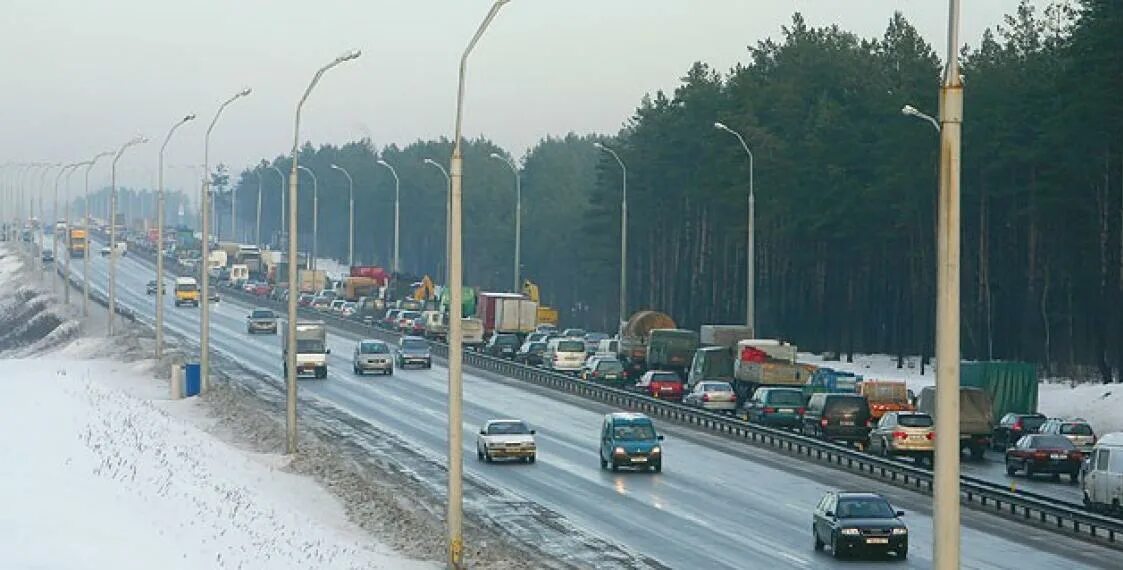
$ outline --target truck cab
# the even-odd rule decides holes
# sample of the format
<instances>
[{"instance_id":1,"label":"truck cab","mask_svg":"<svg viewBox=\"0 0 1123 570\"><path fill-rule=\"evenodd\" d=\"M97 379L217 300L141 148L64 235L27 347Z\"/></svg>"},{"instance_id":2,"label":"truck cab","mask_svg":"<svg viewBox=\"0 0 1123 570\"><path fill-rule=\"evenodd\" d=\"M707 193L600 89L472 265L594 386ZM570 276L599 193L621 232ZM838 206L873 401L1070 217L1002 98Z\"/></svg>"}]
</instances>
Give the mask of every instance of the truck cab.
<instances>
[{"instance_id":1,"label":"truck cab","mask_svg":"<svg viewBox=\"0 0 1123 570\"><path fill-rule=\"evenodd\" d=\"M178 277L175 281L175 297L174 304L178 307L184 305L198 306L200 301L199 287L196 279L189 277Z\"/></svg>"},{"instance_id":2,"label":"truck cab","mask_svg":"<svg viewBox=\"0 0 1123 570\"><path fill-rule=\"evenodd\" d=\"M296 377L311 375L318 379L325 379L327 375L327 355L331 353L326 344L326 328L323 321L312 321L298 320L296 324L296 356ZM288 368L289 327L285 326L283 330L282 343L283 370L287 378Z\"/></svg>"}]
</instances>

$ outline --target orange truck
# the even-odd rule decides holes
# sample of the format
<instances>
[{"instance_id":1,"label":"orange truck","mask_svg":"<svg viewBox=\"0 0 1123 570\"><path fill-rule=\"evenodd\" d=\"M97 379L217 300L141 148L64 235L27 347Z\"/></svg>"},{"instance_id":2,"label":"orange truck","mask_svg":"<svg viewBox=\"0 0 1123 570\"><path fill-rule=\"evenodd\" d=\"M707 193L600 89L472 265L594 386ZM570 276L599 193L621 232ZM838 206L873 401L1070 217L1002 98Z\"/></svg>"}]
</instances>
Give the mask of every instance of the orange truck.
<instances>
[{"instance_id":1,"label":"orange truck","mask_svg":"<svg viewBox=\"0 0 1123 570\"><path fill-rule=\"evenodd\" d=\"M859 394L866 396L868 400L872 417L877 422L886 412L903 411L911 411L915 409L909 402L907 386L903 381L869 380L863 380L859 386Z\"/></svg>"}]
</instances>

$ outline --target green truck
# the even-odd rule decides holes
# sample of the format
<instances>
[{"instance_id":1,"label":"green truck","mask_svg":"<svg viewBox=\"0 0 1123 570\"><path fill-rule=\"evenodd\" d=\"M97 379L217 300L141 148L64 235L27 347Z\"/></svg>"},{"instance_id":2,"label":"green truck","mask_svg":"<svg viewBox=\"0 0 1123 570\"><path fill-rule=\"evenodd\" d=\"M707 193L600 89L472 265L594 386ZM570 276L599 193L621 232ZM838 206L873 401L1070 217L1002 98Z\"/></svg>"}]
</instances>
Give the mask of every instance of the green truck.
<instances>
[{"instance_id":1,"label":"green truck","mask_svg":"<svg viewBox=\"0 0 1123 570\"><path fill-rule=\"evenodd\" d=\"M686 379L686 371L690 365L695 353L699 346L699 334L693 331L682 329L660 329L651 330L648 337L646 360L647 368L654 370L663 370L677 372L681 378Z\"/></svg>"},{"instance_id":2,"label":"green truck","mask_svg":"<svg viewBox=\"0 0 1123 570\"><path fill-rule=\"evenodd\" d=\"M990 361L981 362L962 362L960 366L960 385L966 387L976 387L985 391L990 398L992 407L992 417L997 420L1009 413L1037 413L1039 390L1038 379L1034 365L1022 362Z\"/></svg>"}]
</instances>

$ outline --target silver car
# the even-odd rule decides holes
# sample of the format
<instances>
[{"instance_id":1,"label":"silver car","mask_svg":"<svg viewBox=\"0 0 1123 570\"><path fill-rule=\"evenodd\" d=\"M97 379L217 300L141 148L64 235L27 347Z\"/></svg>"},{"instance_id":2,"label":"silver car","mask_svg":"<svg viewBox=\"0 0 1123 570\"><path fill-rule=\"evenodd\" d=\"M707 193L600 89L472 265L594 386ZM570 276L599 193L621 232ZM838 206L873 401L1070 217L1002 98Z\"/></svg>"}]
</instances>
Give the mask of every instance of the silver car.
<instances>
[{"instance_id":1,"label":"silver car","mask_svg":"<svg viewBox=\"0 0 1123 570\"><path fill-rule=\"evenodd\" d=\"M732 412L736 410L737 404L737 398L731 383L723 381L705 381L697 383L693 390L684 396L683 404L696 406L706 410L725 412Z\"/></svg>"},{"instance_id":2,"label":"silver car","mask_svg":"<svg viewBox=\"0 0 1123 570\"><path fill-rule=\"evenodd\" d=\"M1096 444L1097 439L1094 431L1088 422L1080 418L1068 419L1069 420L1053 418L1048 420L1039 428L1038 433L1060 435L1068 439L1080 450L1085 453L1090 453Z\"/></svg>"},{"instance_id":3,"label":"silver car","mask_svg":"<svg viewBox=\"0 0 1123 570\"><path fill-rule=\"evenodd\" d=\"M537 453L535 437L535 430L529 428L525 421L514 419L494 419L486 422L481 428L477 437L477 457L480 461L491 462L497 459L503 459L512 458L529 463L535 463Z\"/></svg>"},{"instance_id":4,"label":"silver car","mask_svg":"<svg viewBox=\"0 0 1123 570\"><path fill-rule=\"evenodd\" d=\"M363 339L356 344L353 357L353 370L355 375L364 375L368 372L374 371L386 375L392 375L394 370L394 358L390 346L384 341L372 339Z\"/></svg>"}]
</instances>

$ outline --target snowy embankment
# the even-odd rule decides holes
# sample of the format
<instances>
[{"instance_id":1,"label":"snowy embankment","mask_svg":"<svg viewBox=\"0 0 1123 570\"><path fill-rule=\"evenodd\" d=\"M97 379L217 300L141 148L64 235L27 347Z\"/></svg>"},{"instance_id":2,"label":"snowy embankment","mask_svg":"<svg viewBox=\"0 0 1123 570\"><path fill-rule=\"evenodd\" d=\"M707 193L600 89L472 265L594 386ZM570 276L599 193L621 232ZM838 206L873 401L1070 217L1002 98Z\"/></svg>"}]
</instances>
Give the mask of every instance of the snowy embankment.
<instances>
[{"instance_id":1,"label":"snowy embankment","mask_svg":"<svg viewBox=\"0 0 1123 570\"><path fill-rule=\"evenodd\" d=\"M1071 418L1080 417L1090 422L1097 434L1123 431L1123 384L1084 383L1074 385L1063 382L1042 381L1040 385L1038 410L1049 417ZM919 359L915 357L906 358L903 368L898 369L896 357L886 355L873 355L855 354L853 364L842 361L824 361L822 356L808 353L799 353L799 359L803 362L853 372L872 379L901 380L906 382L909 388L918 394L922 387L935 384L935 368L927 365L921 375Z\"/></svg>"}]
</instances>

